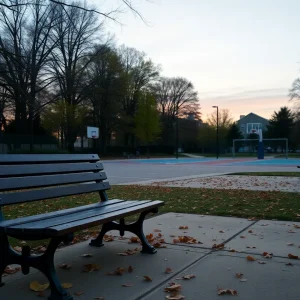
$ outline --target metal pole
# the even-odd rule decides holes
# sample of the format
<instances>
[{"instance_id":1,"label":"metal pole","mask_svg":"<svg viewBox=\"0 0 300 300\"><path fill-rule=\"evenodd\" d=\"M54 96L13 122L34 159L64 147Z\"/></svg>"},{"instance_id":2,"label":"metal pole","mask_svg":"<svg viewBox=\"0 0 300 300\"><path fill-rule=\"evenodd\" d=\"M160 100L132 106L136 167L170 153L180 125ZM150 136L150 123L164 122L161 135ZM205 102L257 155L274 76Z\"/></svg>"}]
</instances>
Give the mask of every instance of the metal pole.
<instances>
[{"instance_id":1,"label":"metal pole","mask_svg":"<svg viewBox=\"0 0 300 300\"><path fill-rule=\"evenodd\" d=\"M218 105L217 107L217 160L219 157L219 127L218 112Z\"/></svg>"},{"instance_id":2,"label":"metal pole","mask_svg":"<svg viewBox=\"0 0 300 300\"><path fill-rule=\"evenodd\" d=\"M177 102L176 113L176 118L177 116L176 123L176 159L178 159L178 148L179 144L178 146L179 142L179 128L178 124L179 126L178 117L178 104Z\"/></svg>"}]
</instances>

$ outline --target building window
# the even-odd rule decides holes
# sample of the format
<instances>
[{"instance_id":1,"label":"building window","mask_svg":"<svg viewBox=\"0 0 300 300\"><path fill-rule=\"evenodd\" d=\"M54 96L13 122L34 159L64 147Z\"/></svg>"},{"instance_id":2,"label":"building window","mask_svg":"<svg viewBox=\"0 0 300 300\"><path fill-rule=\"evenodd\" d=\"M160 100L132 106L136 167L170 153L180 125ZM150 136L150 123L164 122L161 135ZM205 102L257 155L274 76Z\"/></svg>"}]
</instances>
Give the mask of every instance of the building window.
<instances>
[{"instance_id":1,"label":"building window","mask_svg":"<svg viewBox=\"0 0 300 300\"><path fill-rule=\"evenodd\" d=\"M262 129L262 124L260 123L247 123L247 133L251 133L253 129L254 130L255 128L255 130Z\"/></svg>"}]
</instances>

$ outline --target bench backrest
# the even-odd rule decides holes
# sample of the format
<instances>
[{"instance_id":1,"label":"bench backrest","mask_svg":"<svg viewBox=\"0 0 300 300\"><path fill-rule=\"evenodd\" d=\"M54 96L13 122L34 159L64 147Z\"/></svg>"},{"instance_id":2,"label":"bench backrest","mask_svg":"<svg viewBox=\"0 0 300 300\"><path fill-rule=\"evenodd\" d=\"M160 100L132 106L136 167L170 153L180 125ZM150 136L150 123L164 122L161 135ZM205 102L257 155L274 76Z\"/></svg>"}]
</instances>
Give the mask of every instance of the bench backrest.
<instances>
[{"instance_id":1,"label":"bench backrest","mask_svg":"<svg viewBox=\"0 0 300 300\"><path fill-rule=\"evenodd\" d=\"M1 218L1 206L48 199L92 192L99 192L102 201L107 200L106 191L110 187L108 182L103 182L107 177L103 171L103 165L99 161L98 155L94 154L56 154L52 155L36 154L23 155L17 154L8 155L4 154L0 156L0 220Z\"/></svg>"}]
</instances>

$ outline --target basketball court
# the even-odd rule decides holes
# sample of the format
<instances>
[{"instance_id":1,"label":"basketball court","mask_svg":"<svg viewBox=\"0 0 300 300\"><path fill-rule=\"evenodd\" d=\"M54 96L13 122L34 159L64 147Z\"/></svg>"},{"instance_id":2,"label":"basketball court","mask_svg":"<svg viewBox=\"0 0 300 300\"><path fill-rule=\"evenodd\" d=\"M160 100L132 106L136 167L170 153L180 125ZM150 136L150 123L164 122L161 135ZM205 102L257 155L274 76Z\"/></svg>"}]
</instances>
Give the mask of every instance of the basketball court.
<instances>
[{"instance_id":1,"label":"basketball court","mask_svg":"<svg viewBox=\"0 0 300 300\"><path fill-rule=\"evenodd\" d=\"M120 184L152 180L167 180L176 178L227 174L237 172L271 172L273 171L282 172L286 171L291 172L296 172L300 170L296 167L300 165L300 159L290 158L292 159L282 159L268 158L260 160L256 158L179 158L178 160L174 158L160 158L156 159L130 159L124 160L104 161L104 166L110 182L112 184Z\"/></svg>"}]
</instances>

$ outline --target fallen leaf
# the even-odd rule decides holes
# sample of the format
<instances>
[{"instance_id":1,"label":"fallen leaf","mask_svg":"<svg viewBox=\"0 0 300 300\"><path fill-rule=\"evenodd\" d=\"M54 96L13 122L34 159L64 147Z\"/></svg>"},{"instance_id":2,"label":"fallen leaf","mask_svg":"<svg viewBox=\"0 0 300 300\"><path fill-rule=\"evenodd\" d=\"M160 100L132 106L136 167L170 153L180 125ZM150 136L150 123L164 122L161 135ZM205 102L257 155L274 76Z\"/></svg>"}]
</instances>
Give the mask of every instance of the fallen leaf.
<instances>
[{"instance_id":1,"label":"fallen leaf","mask_svg":"<svg viewBox=\"0 0 300 300\"><path fill-rule=\"evenodd\" d=\"M287 243L288 246L293 246L295 244L293 243Z\"/></svg>"},{"instance_id":2,"label":"fallen leaf","mask_svg":"<svg viewBox=\"0 0 300 300\"><path fill-rule=\"evenodd\" d=\"M70 264L62 263L64 264L59 264L58 267L62 269L70 269L71 267L71 265Z\"/></svg>"},{"instance_id":3,"label":"fallen leaf","mask_svg":"<svg viewBox=\"0 0 300 300\"><path fill-rule=\"evenodd\" d=\"M73 285L72 283L63 283L62 286L64 289L68 289L74 286Z\"/></svg>"},{"instance_id":4,"label":"fallen leaf","mask_svg":"<svg viewBox=\"0 0 300 300\"><path fill-rule=\"evenodd\" d=\"M179 229L188 229L190 227L186 226L179 226Z\"/></svg>"},{"instance_id":5,"label":"fallen leaf","mask_svg":"<svg viewBox=\"0 0 300 300\"><path fill-rule=\"evenodd\" d=\"M190 274L188 275L184 275L182 278L182 279L187 280L189 280L196 277L194 274Z\"/></svg>"},{"instance_id":6,"label":"fallen leaf","mask_svg":"<svg viewBox=\"0 0 300 300\"><path fill-rule=\"evenodd\" d=\"M138 237L133 236L131 237L129 242L132 243L139 243L139 241L140 241Z\"/></svg>"},{"instance_id":7,"label":"fallen leaf","mask_svg":"<svg viewBox=\"0 0 300 300\"><path fill-rule=\"evenodd\" d=\"M300 225L294 224L294 228L295 228L299 229L300 227Z\"/></svg>"},{"instance_id":8,"label":"fallen leaf","mask_svg":"<svg viewBox=\"0 0 300 300\"><path fill-rule=\"evenodd\" d=\"M259 264L266 264L266 262L262 261L258 261Z\"/></svg>"},{"instance_id":9,"label":"fallen leaf","mask_svg":"<svg viewBox=\"0 0 300 300\"><path fill-rule=\"evenodd\" d=\"M159 229L154 229L153 232L161 232L161 230Z\"/></svg>"},{"instance_id":10,"label":"fallen leaf","mask_svg":"<svg viewBox=\"0 0 300 300\"><path fill-rule=\"evenodd\" d=\"M133 286L133 284L122 284L123 287L129 287Z\"/></svg>"},{"instance_id":11,"label":"fallen leaf","mask_svg":"<svg viewBox=\"0 0 300 300\"><path fill-rule=\"evenodd\" d=\"M94 297L95 300L105 300L105 297Z\"/></svg>"},{"instance_id":12,"label":"fallen leaf","mask_svg":"<svg viewBox=\"0 0 300 300\"><path fill-rule=\"evenodd\" d=\"M202 243L198 241L194 238L190 236L178 236L178 238L177 239L173 239L173 243L178 243L193 244L202 244Z\"/></svg>"},{"instance_id":13,"label":"fallen leaf","mask_svg":"<svg viewBox=\"0 0 300 300\"><path fill-rule=\"evenodd\" d=\"M244 238L243 239L247 237L245 236L240 236L240 238Z\"/></svg>"},{"instance_id":14,"label":"fallen leaf","mask_svg":"<svg viewBox=\"0 0 300 300\"><path fill-rule=\"evenodd\" d=\"M220 230L219 233L224 233L224 231L222 230Z\"/></svg>"},{"instance_id":15,"label":"fallen leaf","mask_svg":"<svg viewBox=\"0 0 300 300\"><path fill-rule=\"evenodd\" d=\"M225 294L237 296L237 291L232 289L218 289L218 295L225 295Z\"/></svg>"},{"instance_id":16,"label":"fallen leaf","mask_svg":"<svg viewBox=\"0 0 300 300\"><path fill-rule=\"evenodd\" d=\"M240 278L240 282L246 282L248 280L246 278L242 278L241 280Z\"/></svg>"},{"instance_id":17,"label":"fallen leaf","mask_svg":"<svg viewBox=\"0 0 300 300\"><path fill-rule=\"evenodd\" d=\"M100 265L96 264L86 264L85 266L84 264L83 272L92 272L100 269Z\"/></svg>"},{"instance_id":18,"label":"fallen leaf","mask_svg":"<svg viewBox=\"0 0 300 300\"><path fill-rule=\"evenodd\" d=\"M266 258L270 258L268 259L272 258L273 254L271 253L265 252L264 251L262 255Z\"/></svg>"},{"instance_id":19,"label":"fallen leaf","mask_svg":"<svg viewBox=\"0 0 300 300\"><path fill-rule=\"evenodd\" d=\"M291 254L288 254L288 258L293 259L299 259L299 257L295 255Z\"/></svg>"},{"instance_id":20,"label":"fallen leaf","mask_svg":"<svg viewBox=\"0 0 300 300\"><path fill-rule=\"evenodd\" d=\"M148 276L144 276L144 280L147 281L153 281L151 280L153 279Z\"/></svg>"},{"instance_id":21,"label":"fallen leaf","mask_svg":"<svg viewBox=\"0 0 300 300\"><path fill-rule=\"evenodd\" d=\"M172 273L174 271L170 268L166 268L165 273L168 274Z\"/></svg>"},{"instance_id":22,"label":"fallen leaf","mask_svg":"<svg viewBox=\"0 0 300 300\"><path fill-rule=\"evenodd\" d=\"M21 270L21 269L20 267L16 267L14 268L10 266L8 266L4 269L4 273L7 274L13 274Z\"/></svg>"},{"instance_id":23,"label":"fallen leaf","mask_svg":"<svg viewBox=\"0 0 300 300\"><path fill-rule=\"evenodd\" d=\"M124 268L118 267L115 271L106 273L104 274L109 275L119 275L119 276L123 275L126 271L126 269Z\"/></svg>"},{"instance_id":24,"label":"fallen leaf","mask_svg":"<svg viewBox=\"0 0 300 300\"><path fill-rule=\"evenodd\" d=\"M14 250L18 252L22 252L22 248L18 246L16 246L12 248L14 249Z\"/></svg>"},{"instance_id":25,"label":"fallen leaf","mask_svg":"<svg viewBox=\"0 0 300 300\"><path fill-rule=\"evenodd\" d=\"M114 236L110 235L104 235L103 239L105 242L109 242L114 241Z\"/></svg>"},{"instance_id":26,"label":"fallen leaf","mask_svg":"<svg viewBox=\"0 0 300 300\"><path fill-rule=\"evenodd\" d=\"M86 257L84 258L92 257L92 255L90 254L82 254L81 257Z\"/></svg>"},{"instance_id":27,"label":"fallen leaf","mask_svg":"<svg viewBox=\"0 0 300 300\"><path fill-rule=\"evenodd\" d=\"M248 255L247 258L248 261L255 261L256 259L252 256Z\"/></svg>"},{"instance_id":28,"label":"fallen leaf","mask_svg":"<svg viewBox=\"0 0 300 300\"><path fill-rule=\"evenodd\" d=\"M248 230L248 233L253 233L253 231L252 230Z\"/></svg>"},{"instance_id":29,"label":"fallen leaf","mask_svg":"<svg viewBox=\"0 0 300 300\"><path fill-rule=\"evenodd\" d=\"M170 295L166 296L166 299L169 300L182 300L186 298L184 296L179 294L180 293L173 293Z\"/></svg>"},{"instance_id":30,"label":"fallen leaf","mask_svg":"<svg viewBox=\"0 0 300 300\"><path fill-rule=\"evenodd\" d=\"M219 250L224 249L224 245L225 247L224 243L220 243L222 244L214 244L212 247L212 249L216 249Z\"/></svg>"},{"instance_id":31,"label":"fallen leaf","mask_svg":"<svg viewBox=\"0 0 300 300\"><path fill-rule=\"evenodd\" d=\"M295 231L291 230L287 231L290 233L297 233Z\"/></svg>"},{"instance_id":32,"label":"fallen leaf","mask_svg":"<svg viewBox=\"0 0 300 300\"><path fill-rule=\"evenodd\" d=\"M74 293L76 296L80 296L84 294L84 292L76 292Z\"/></svg>"},{"instance_id":33,"label":"fallen leaf","mask_svg":"<svg viewBox=\"0 0 300 300\"><path fill-rule=\"evenodd\" d=\"M140 249L138 248L134 248L136 249L129 249L124 252L120 253L117 253L117 255L122 256L126 256L133 255L140 251Z\"/></svg>"},{"instance_id":34,"label":"fallen leaf","mask_svg":"<svg viewBox=\"0 0 300 300\"><path fill-rule=\"evenodd\" d=\"M243 273L236 273L235 277L238 278L242 278L243 277Z\"/></svg>"},{"instance_id":35,"label":"fallen leaf","mask_svg":"<svg viewBox=\"0 0 300 300\"><path fill-rule=\"evenodd\" d=\"M181 290L182 288L181 284L173 284L165 288L164 289L165 292L175 292L175 291L177 292Z\"/></svg>"},{"instance_id":36,"label":"fallen leaf","mask_svg":"<svg viewBox=\"0 0 300 300\"><path fill-rule=\"evenodd\" d=\"M131 273L133 272L133 267L131 266L128 267L128 272Z\"/></svg>"},{"instance_id":37,"label":"fallen leaf","mask_svg":"<svg viewBox=\"0 0 300 300\"><path fill-rule=\"evenodd\" d=\"M41 292L46 290L50 285L49 283L44 284L40 284L36 281L34 281L30 283L30 289L36 292Z\"/></svg>"},{"instance_id":38,"label":"fallen leaf","mask_svg":"<svg viewBox=\"0 0 300 300\"><path fill-rule=\"evenodd\" d=\"M246 246L246 248L255 249L257 247L255 246Z\"/></svg>"},{"instance_id":39,"label":"fallen leaf","mask_svg":"<svg viewBox=\"0 0 300 300\"><path fill-rule=\"evenodd\" d=\"M293 266L293 264L291 263L286 263L287 266Z\"/></svg>"}]
</instances>

